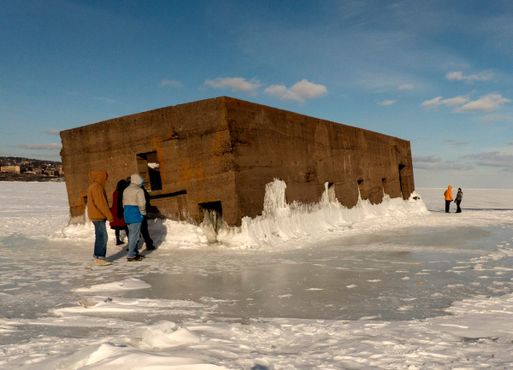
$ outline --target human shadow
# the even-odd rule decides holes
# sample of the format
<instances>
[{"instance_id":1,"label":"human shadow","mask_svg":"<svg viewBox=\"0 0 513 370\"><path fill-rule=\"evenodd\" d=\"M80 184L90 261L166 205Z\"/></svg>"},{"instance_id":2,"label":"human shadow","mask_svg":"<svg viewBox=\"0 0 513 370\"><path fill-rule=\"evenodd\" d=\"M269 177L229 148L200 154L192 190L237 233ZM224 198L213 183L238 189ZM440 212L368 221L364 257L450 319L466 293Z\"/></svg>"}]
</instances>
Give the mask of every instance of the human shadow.
<instances>
[{"instance_id":1,"label":"human shadow","mask_svg":"<svg viewBox=\"0 0 513 370\"><path fill-rule=\"evenodd\" d=\"M165 224L166 219L162 218L153 218L148 220L148 227L149 233L153 241L153 245L156 249L151 249L149 250L145 248L145 242L141 234L138 241L138 249L141 254L145 256L148 256L158 250L165 240L167 235L167 228ZM120 248L119 250L113 254L107 257L106 259L111 262L115 261L127 256L127 251L128 243L120 245L115 246Z\"/></svg>"},{"instance_id":2,"label":"human shadow","mask_svg":"<svg viewBox=\"0 0 513 370\"><path fill-rule=\"evenodd\" d=\"M106 260L113 262L122 258L126 256L127 254L126 248L127 244L122 244L124 245L119 245L116 247L120 247L118 251L115 253L107 257Z\"/></svg>"},{"instance_id":3,"label":"human shadow","mask_svg":"<svg viewBox=\"0 0 513 370\"><path fill-rule=\"evenodd\" d=\"M165 224L166 219L162 217L154 218L148 220L148 228L150 235L153 240L153 244L157 250L165 241L167 236L167 228ZM149 253L154 251L146 251Z\"/></svg>"},{"instance_id":4,"label":"human shadow","mask_svg":"<svg viewBox=\"0 0 513 370\"><path fill-rule=\"evenodd\" d=\"M251 370L269 370L269 367L268 367L264 365L259 364L255 364L255 365L251 367Z\"/></svg>"}]
</instances>

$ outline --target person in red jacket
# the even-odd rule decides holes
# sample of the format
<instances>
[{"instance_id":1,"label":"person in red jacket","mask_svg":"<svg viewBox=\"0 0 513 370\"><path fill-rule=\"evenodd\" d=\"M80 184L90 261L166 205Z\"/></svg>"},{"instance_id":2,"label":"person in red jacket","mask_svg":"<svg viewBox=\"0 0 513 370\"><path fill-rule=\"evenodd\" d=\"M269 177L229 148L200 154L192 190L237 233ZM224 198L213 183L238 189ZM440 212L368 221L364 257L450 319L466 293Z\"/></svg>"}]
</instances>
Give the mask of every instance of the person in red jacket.
<instances>
[{"instance_id":1,"label":"person in red jacket","mask_svg":"<svg viewBox=\"0 0 513 370\"><path fill-rule=\"evenodd\" d=\"M112 201L111 212L113 216L113 220L110 224L111 229L115 230L116 245L120 245L124 244L120 237L120 232L123 230L128 237L128 228L124 220L123 211L123 207L122 200L123 192L129 184L126 180L123 179L117 182L116 190L113 193L112 197Z\"/></svg>"},{"instance_id":2,"label":"person in red jacket","mask_svg":"<svg viewBox=\"0 0 513 370\"><path fill-rule=\"evenodd\" d=\"M445 205L445 212L448 213L450 212L450 204L453 200L452 190L452 186L450 185L448 185L448 186L444 193Z\"/></svg>"}]
</instances>

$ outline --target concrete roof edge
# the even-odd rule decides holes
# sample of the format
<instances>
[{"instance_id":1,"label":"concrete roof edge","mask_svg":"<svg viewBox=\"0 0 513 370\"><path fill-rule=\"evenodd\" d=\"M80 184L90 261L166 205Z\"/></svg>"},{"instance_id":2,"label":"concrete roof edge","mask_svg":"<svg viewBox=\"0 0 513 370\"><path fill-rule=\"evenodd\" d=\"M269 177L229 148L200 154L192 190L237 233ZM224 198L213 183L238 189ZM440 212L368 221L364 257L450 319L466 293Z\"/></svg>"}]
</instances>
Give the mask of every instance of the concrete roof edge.
<instances>
[{"instance_id":1,"label":"concrete roof edge","mask_svg":"<svg viewBox=\"0 0 513 370\"><path fill-rule=\"evenodd\" d=\"M370 130L360 127L345 123L337 122L322 118L312 116L288 110L267 105L253 102L229 96L217 96L217 97L201 99L195 101L182 103L149 110L110 118L100 121L60 131L61 135L74 130L108 122L114 120L122 118L129 118L129 117L171 108L184 106L197 104L203 102L218 100L222 100L225 105L228 101L236 102L240 102L248 105L281 111L294 114L301 116L335 124L353 128L371 133L385 136L409 143L409 140L404 139L394 136L375 131Z\"/></svg>"},{"instance_id":2,"label":"concrete roof edge","mask_svg":"<svg viewBox=\"0 0 513 370\"><path fill-rule=\"evenodd\" d=\"M163 107L151 109L145 111L128 114L109 118L99 121L63 130L60 131L60 134L75 130L80 128L84 128L95 125L109 122L115 120L123 118L129 118L133 116L137 116L142 114L159 111L182 106L192 105L203 102L210 101L219 100L223 100L226 98L235 99L225 96L217 96L217 97L201 99L190 102L180 103Z\"/></svg>"},{"instance_id":3,"label":"concrete roof edge","mask_svg":"<svg viewBox=\"0 0 513 370\"><path fill-rule=\"evenodd\" d=\"M374 134L376 134L396 139L401 141L410 143L410 141L406 139L376 131L371 130L346 123L338 122L323 118L313 116L288 110L267 105L244 100L227 96L221 96L225 101L228 100L236 101L251 105L262 107L267 109L271 109L285 112L290 113L309 118L325 122L332 124L340 125L364 131Z\"/></svg>"}]
</instances>

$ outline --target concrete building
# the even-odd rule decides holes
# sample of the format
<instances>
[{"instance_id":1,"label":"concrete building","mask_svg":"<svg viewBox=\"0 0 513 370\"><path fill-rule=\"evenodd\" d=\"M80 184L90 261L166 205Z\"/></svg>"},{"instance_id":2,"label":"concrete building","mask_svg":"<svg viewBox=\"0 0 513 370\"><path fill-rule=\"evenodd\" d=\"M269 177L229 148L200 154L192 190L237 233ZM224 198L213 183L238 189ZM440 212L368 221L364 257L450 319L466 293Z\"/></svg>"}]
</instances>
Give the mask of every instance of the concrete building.
<instances>
[{"instance_id":1,"label":"concrete building","mask_svg":"<svg viewBox=\"0 0 513 370\"><path fill-rule=\"evenodd\" d=\"M1 166L0 168L0 172L5 173L19 174L21 173L21 169L19 165L10 165L8 166Z\"/></svg>"},{"instance_id":2,"label":"concrete building","mask_svg":"<svg viewBox=\"0 0 513 370\"><path fill-rule=\"evenodd\" d=\"M408 198L414 188L414 181L410 145L408 141L366 130L228 97L219 97L125 116L60 132L63 147L61 153L71 214L77 221L84 215L89 171L104 168L109 174L107 193L110 197L118 180L137 172L144 178L154 206L166 217L201 222L204 210L216 210L229 225L239 225L242 217L261 215L266 184L277 178L285 180L287 201L318 202L328 182L331 191L342 204L351 207L357 203L358 194L374 203L380 203L384 193L394 197Z\"/></svg>"}]
</instances>

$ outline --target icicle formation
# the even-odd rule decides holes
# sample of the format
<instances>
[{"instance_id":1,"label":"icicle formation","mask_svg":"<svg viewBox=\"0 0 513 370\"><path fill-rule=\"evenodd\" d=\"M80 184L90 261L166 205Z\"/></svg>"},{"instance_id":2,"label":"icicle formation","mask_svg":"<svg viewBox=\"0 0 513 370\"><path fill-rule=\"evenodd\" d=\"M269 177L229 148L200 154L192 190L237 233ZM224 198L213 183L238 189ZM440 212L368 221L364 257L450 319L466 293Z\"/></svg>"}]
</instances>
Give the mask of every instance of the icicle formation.
<instances>
[{"instance_id":1,"label":"icicle formation","mask_svg":"<svg viewBox=\"0 0 513 370\"><path fill-rule=\"evenodd\" d=\"M337 201L335 194L336 184L326 183L324 192L317 203L303 204L296 202L286 203L286 184L283 180L276 179L266 185L262 215L253 218L243 217L240 227L220 227L216 235L210 218L199 226L180 221L164 220L160 226L161 234L157 235L156 230L152 230L152 234L165 239L160 247L179 248L195 248L215 243L242 249L257 248L293 248L306 245L310 242L315 242L350 234L362 234L381 229L388 229L410 224L419 225L419 218L429 214L425 205L417 193L413 193L409 200L404 201L401 197L391 198L387 194L380 204L372 204L367 200L359 200L355 206L349 209ZM89 239L93 237L92 222L82 225L68 226L60 234L62 238Z\"/></svg>"},{"instance_id":2,"label":"icicle formation","mask_svg":"<svg viewBox=\"0 0 513 370\"><path fill-rule=\"evenodd\" d=\"M357 204L350 209L339 203L335 195L335 184L325 182L325 189L317 203L303 204L294 201L287 205L285 194L287 186L284 181L277 179L266 185L263 214L253 218L246 217L242 219L241 227L222 230L218 236L218 241L224 244L241 248L252 248L265 247L276 248L287 245L290 241L289 246L300 245L308 241L317 241L352 233L364 233L369 230L384 229L403 225L418 216L422 216L428 213L422 201L404 201L401 197L391 199L387 194L381 204L372 204L367 200L359 199Z\"/></svg>"},{"instance_id":3,"label":"icicle formation","mask_svg":"<svg viewBox=\"0 0 513 370\"><path fill-rule=\"evenodd\" d=\"M321 201L319 202L323 205L329 205L330 203L334 204L338 204L338 200L336 198L333 183L325 182L324 185L325 189L321 196Z\"/></svg>"},{"instance_id":4,"label":"icicle formation","mask_svg":"<svg viewBox=\"0 0 513 370\"><path fill-rule=\"evenodd\" d=\"M213 243L217 242L217 234L218 228L220 223L218 219L219 215L213 210L204 209L204 218L200 225L201 228L207 239L209 243Z\"/></svg>"},{"instance_id":5,"label":"icicle formation","mask_svg":"<svg viewBox=\"0 0 513 370\"><path fill-rule=\"evenodd\" d=\"M265 191L264 203L263 216L274 217L287 215L289 210L289 206L286 202L285 191L287 186L285 182L279 179L275 179L270 183L266 184Z\"/></svg>"}]
</instances>

